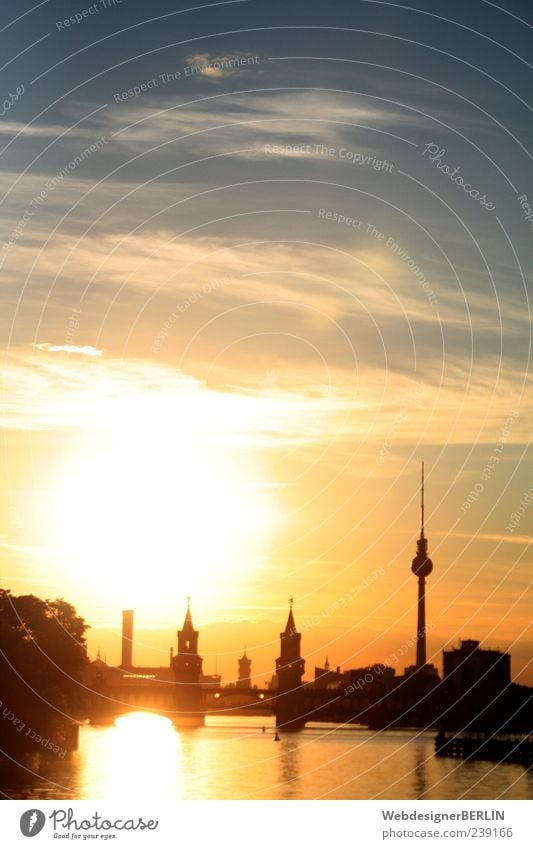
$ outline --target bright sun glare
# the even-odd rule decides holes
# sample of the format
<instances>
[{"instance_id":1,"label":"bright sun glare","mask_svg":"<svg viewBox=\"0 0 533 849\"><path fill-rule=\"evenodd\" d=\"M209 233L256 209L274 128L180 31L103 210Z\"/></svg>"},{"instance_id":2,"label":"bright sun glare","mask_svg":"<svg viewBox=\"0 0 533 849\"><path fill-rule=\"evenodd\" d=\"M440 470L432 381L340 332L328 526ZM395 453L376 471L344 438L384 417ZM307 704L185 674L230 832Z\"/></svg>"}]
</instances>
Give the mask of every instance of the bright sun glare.
<instances>
[{"instance_id":1,"label":"bright sun glare","mask_svg":"<svg viewBox=\"0 0 533 849\"><path fill-rule=\"evenodd\" d=\"M142 416L124 421L119 433L91 435L84 450L70 457L60 472L47 511L47 525L52 534L51 547L67 565L69 577L94 591L100 589L118 604L146 606L172 594L174 598L199 591L203 599L220 589L220 582L254 567L276 522L276 509L271 488L262 485L261 470L248 449L243 456L236 446L213 437L218 421L211 421L211 433L195 434L171 426L150 431Z\"/></svg>"},{"instance_id":2,"label":"bright sun glare","mask_svg":"<svg viewBox=\"0 0 533 849\"><path fill-rule=\"evenodd\" d=\"M115 725L104 730L104 734L91 731L82 737L82 747L84 778L95 798L146 798L153 795L155 785L159 797L164 799L179 797L183 792L184 775L182 743L169 718L151 713L134 712L117 718Z\"/></svg>"}]
</instances>

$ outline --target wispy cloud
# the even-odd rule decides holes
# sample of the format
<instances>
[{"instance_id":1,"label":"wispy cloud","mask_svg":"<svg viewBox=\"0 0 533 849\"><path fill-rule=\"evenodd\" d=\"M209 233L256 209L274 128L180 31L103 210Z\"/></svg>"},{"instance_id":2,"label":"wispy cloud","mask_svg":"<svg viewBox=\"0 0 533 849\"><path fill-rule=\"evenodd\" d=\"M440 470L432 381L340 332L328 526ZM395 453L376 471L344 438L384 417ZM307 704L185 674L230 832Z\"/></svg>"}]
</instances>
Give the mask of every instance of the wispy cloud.
<instances>
[{"instance_id":1,"label":"wispy cloud","mask_svg":"<svg viewBox=\"0 0 533 849\"><path fill-rule=\"evenodd\" d=\"M250 74L255 71L260 63L260 57L250 53L238 51L232 54L216 55L206 52L193 54L187 57L183 74L187 78L198 78L203 77L213 81Z\"/></svg>"},{"instance_id":2,"label":"wispy cloud","mask_svg":"<svg viewBox=\"0 0 533 849\"><path fill-rule=\"evenodd\" d=\"M442 531L432 531L432 535L439 537L463 539L474 541L506 543L515 545L528 546L533 542L533 537L525 535L518 535L490 533L481 533L474 531L470 533L452 531L448 532Z\"/></svg>"},{"instance_id":3,"label":"wispy cloud","mask_svg":"<svg viewBox=\"0 0 533 849\"><path fill-rule=\"evenodd\" d=\"M252 442L265 445L282 444L284 440L320 440L327 437L332 421L345 411L350 400L337 392L312 393L311 389L261 392L210 387L206 383L170 366L108 357L102 359L91 357L83 365L66 355L65 346L56 346L61 348L53 358L46 357L49 348L30 358L22 353L10 356L10 364L4 368L3 387L5 401L0 425L12 429L37 430L88 430L120 433L129 429L133 420L141 428L143 421L147 430L166 428L182 434L183 438L207 438L224 442Z\"/></svg>"},{"instance_id":4,"label":"wispy cloud","mask_svg":"<svg viewBox=\"0 0 533 849\"><path fill-rule=\"evenodd\" d=\"M139 99L126 104L118 111L100 113L97 122L97 132L105 132L123 144L144 149L150 144L157 145L160 153L164 155L164 144L180 139L182 146L206 154L211 150L218 154L240 148L256 148L258 154L264 155L265 141L304 142L338 145L353 139L354 127L375 127L378 132L373 139L373 154L376 145L384 143L388 134L395 144L412 128L420 126L420 120L402 110L361 101L344 92L299 91L296 97L293 91L266 90L247 93L245 97L231 92L195 97L178 104L167 95L146 102ZM191 138L188 146L186 139L190 134ZM242 144L244 130L246 144Z\"/></svg>"},{"instance_id":5,"label":"wispy cloud","mask_svg":"<svg viewBox=\"0 0 533 849\"><path fill-rule=\"evenodd\" d=\"M95 348L89 345L81 346L65 344L61 345L46 343L32 343L32 347L42 351L46 351L56 353L65 353L80 354L85 356L94 357L102 356L103 351Z\"/></svg>"},{"instance_id":6,"label":"wispy cloud","mask_svg":"<svg viewBox=\"0 0 533 849\"><path fill-rule=\"evenodd\" d=\"M9 351L2 377L3 407L0 426L14 430L122 432L128 430L130 421L145 422L146 428L170 428L185 438L206 438L227 445L245 445L266 448L329 446L331 469L337 461L342 467L344 453L357 444L368 459L368 468L384 476L397 473L396 460L407 447L417 443L422 432L429 444L466 444L475 435L478 443L496 444L508 415L509 390L498 399L493 397L493 370L487 364L484 393L477 389L478 404L492 403L492 417L480 431L477 405L464 403L464 374L444 385L434 385L397 372L392 381L386 369L360 364L356 377L352 369L329 363L326 369L311 358L289 360L289 350L283 363L280 345L272 352L272 334L259 335L260 348L236 354L236 359L208 365L209 380L205 379L206 363L189 361L180 370L171 362L124 358L110 352L105 357L69 354L69 345L57 346L52 356L49 348L34 347L33 356L21 349ZM527 414L523 410L508 439L518 444L527 441ZM382 453L385 462L377 463Z\"/></svg>"}]
</instances>

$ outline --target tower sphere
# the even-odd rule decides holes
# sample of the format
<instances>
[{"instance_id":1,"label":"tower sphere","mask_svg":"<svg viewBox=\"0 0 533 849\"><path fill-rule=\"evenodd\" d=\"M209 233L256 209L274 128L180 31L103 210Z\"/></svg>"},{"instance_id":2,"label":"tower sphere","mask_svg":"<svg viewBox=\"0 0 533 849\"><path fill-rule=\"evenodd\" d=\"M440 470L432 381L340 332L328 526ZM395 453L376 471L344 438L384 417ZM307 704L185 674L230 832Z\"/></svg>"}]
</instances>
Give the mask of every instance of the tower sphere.
<instances>
[{"instance_id":1,"label":"tower sphere","mask_svg":"<svg viewBox=\"0 0 533 849\"><path fill-rule=\"evenodd\" d=\"M433 570L433 564L431 559L423 552L419 551L412 562L411 569L414 574L419 577L426 577L430 575Z\"/></svg>"}]
</instances>

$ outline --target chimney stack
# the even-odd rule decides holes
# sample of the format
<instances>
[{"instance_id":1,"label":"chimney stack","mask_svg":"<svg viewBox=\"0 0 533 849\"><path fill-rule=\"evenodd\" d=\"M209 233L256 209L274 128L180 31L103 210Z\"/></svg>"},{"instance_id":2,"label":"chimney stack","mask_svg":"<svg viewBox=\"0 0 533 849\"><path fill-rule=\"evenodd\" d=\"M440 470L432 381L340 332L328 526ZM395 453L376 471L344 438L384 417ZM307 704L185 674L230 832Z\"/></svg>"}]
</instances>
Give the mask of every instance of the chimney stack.
<instances>
[{"instance_id":1,"label":"chimney stack","mask_svg":"<svg viewBox=\"0 0 533 849\"><path fill-rule=\"evenodd\" d=\"M132 670L132 653L133 631L133 624L134 610L124 610L122 613L122 656L121 667L126 670Z\"/></svg>"}]
</instances>

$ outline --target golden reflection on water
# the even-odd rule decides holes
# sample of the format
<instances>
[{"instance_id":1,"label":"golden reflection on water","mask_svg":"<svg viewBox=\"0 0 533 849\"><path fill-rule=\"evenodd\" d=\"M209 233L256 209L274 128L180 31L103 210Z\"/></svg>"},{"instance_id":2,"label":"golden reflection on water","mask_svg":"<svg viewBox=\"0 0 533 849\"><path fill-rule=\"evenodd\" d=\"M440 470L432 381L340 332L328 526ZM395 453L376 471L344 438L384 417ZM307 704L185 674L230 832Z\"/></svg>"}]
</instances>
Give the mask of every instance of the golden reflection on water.
<instances>
[{"instance_id":1,"label":"golden reflection on water","mask_svg":"<svg viewBox=\"0 0 533 849\"><path fill-rule=\"evenodd\" d=\"M84 726L81 730L79 751L58 766L53 778L63 786L36 786L33 797L66 798L65 785L69 786L71 798L102 799L154 799L161 800L192 799L443 799L532 798L533 777L517 765L496 765L485 762L463 762L434 756L434 734L399 730L377 733L358 728L337 728L332 725L311 726L296 734L281 734L281 742L274 742L274 727L271 718L207 716L205 727L193 729L176 728L168 717L146 712L136 712L118 718L113 726L101 727ZM25 787L22 797L32 798Z\"/></svg>"},{"instance_id":2,"label":"golden reflection on water","mask_svg":"<svg viewBox=\"0 0 533 849\"><path fill-rule=\"evenodd\" d=\"M155 787L159 799L175 799L182 795L183 773L181 735L177 734L171 720L158 714L146 712L134 712L117 718L114 726L104 729L90 729L81 752L82 770L81 780L87 798L112 798L153 797Z\"/></svg>"}]
</instances>

